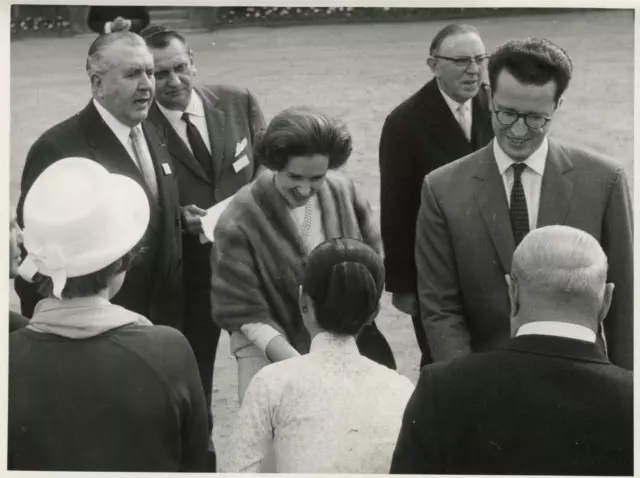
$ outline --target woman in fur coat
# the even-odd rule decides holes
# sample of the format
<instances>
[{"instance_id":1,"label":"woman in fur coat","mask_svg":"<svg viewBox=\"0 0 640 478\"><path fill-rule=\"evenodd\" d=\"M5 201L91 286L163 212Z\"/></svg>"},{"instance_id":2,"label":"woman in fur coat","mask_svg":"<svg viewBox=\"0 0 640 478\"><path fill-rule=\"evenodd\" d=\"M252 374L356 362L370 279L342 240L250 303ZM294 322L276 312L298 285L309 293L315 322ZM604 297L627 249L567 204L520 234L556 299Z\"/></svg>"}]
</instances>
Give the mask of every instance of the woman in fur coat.
<instances>
[{"instance_id":1,"label":"woman in fur coat","mask_svg":"<svg viewBox=\"0 0 640 478\"><path fill-rule=\"evenodd\" d=\"M310 336L303 324L298 305L298 287L301 282L306 258L317 245L332 238L349 237L361 240L381 253L380 235L367 201L359 194L353 182L335 170L345 164L352 150L351 134L343 123L311 108L290 108L274 117L256 145L256 156L266 168L253 183L246 186L237 193L220 218L214 232L215 240L212 256L212 314L216 323L231 334L230 348L238 362L238 392L241 401L250 380L264 365L309 352ZM395 361L388 342L372 322L358 336L357 341L361 354L395 370Z\"/></svg>"}]
</instances>

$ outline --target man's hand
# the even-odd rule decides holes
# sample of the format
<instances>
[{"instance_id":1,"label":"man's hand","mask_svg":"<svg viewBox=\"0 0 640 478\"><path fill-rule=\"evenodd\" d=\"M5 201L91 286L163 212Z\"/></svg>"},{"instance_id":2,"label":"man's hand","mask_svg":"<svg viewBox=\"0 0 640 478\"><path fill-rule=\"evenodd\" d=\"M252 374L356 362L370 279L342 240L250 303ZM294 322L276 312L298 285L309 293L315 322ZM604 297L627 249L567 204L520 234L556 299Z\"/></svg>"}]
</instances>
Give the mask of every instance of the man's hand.
<instances>
[{"instance_id":1,"label":"man's hand","mask_svg":"<svg viewBox=\"0 0 640 478\"><path fill-rule=\"evenodd\" d=\"M419 302L416 294L410 293L392 293L392 303L395 308L409 315L414 316L419 314Z\"/></svg>"},{"instance_id":2,"label":"man's hand","mask_svg":"<svg viewBox=\"0 0 640 478\"><path fill-rule=\"evenodd\" d=\"M207 211L198 207L194 205L189 205L181 208L181 214L182 224L183 230L190 234L197 235L204 232L202 227L202 223L200 217L207 215Z\"/></svg>"}]
</instances>

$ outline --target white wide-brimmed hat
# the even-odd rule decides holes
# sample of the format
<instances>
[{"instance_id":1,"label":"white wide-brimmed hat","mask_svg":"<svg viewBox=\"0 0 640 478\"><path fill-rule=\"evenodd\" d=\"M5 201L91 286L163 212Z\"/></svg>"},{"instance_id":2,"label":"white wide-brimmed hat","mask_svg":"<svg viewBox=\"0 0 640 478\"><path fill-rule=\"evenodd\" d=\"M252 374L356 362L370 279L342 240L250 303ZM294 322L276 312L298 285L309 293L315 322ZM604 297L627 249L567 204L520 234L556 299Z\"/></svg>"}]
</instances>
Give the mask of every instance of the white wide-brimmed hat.
<instances>
[{"instance_id":1,"label":"white wide-brimmed hat","mask_svg":"<svg viewBox=\"0 0 640 478\"><path fill-rule=\"evenodd\" d=\"M23 243L28 254L20 267L20 275L30 282L37 271L52 278L54 296L60 298L67 279L86 275L100 270L116 261L132 249L143 237L149 222L150 208L147 196L142 188L133 180L125 176L109 173L103 166L92 160L74 157L58 160L46 169L33 184L25 199L23 213L24 222Z\"/></svg>"}]
</instances>

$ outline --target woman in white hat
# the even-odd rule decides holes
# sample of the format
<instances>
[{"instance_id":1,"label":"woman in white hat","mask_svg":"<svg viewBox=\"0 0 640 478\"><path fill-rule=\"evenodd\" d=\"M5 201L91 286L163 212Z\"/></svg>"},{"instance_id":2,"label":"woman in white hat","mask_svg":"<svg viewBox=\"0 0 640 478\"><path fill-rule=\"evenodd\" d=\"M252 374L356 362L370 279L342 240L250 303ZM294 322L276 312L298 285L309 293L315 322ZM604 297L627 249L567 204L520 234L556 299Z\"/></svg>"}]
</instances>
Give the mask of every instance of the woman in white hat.
<instances>
[{"instance_id":1,"label":"woman in white hat","mask_svg":"<svg viewBox=\"0 0 640 478\"><path fill-rule=\"evenodd\" d=\"M149 220L149 203L143 190L132 179L110 173L96 162L80 158L69 158L53 163L35 182L25 200L23 240L27 255L20 267L20 274L26 279L35 282L46 299L38 303L29 325L10 336L8 469L78 471L202 471L206 461L208 439L206 406L194 356L185 338L173 328L152 325L146 318L109 302L118 291L139 247Z\"/></svg>"}]
</instances>

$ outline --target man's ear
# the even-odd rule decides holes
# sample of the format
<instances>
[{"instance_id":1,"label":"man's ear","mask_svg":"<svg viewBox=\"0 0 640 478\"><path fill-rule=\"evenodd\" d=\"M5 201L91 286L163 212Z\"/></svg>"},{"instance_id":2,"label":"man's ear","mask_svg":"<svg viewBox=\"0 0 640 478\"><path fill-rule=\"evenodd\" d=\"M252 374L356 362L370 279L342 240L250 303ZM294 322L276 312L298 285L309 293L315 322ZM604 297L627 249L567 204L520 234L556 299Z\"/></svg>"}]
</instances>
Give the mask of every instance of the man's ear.
<instances>
[{"instance_id":1,"label":"man's ear","mask_svg":"<svg viewBox=\"0 0 640 478\"><path fill-rule=\"evenodd\" d=\"M90 78L91 88L93 92L98 98L102 98L104 95L104 91L102 78L98 75L96 74L92 74Z\"/></svg>"},{"instance_id":2,"label":"man's ear","mask_svg":"<svg viewBox=\"0 0 640 478\"><path fill-rule=\"evenodd\" d=\"M561 105L562 105L564 100L564 96L561 96L558 100L556 105L555 110L554 112L560 109Z\"/></svg>"},{"instance_id":3,"label":"man's ear","mask_svg":"<svg viewBox=\"0 0 640 478\"><path fill-rule=\"evenodd\" d=\"M603 322L609 311L612 301L614 289L615 287L613 283L606 283L605 288L602 307L598 314L598 322L599 324Z\"/></svg>"},{"instance_id":4,"label":"man's ear","mask_svg":"<svg viewBox=\"0 0 640 478\"><path fill-rule=\"evenodd\" d=\"M432 57L429 57L426 62L433 75L436 76L436 59Z\"/></svg>"},{"instance_id":5,"label":"man's ear","mask_svg":"<svg viewBox=\"0 0 640 478\"><path fill-rule=\"evenodd\" d=\"M196 74L197 72L196 66L195 65L194 54L193 50L189 49L188 52L190 63L193 74Z\"/></svg>"}]
</instances>

